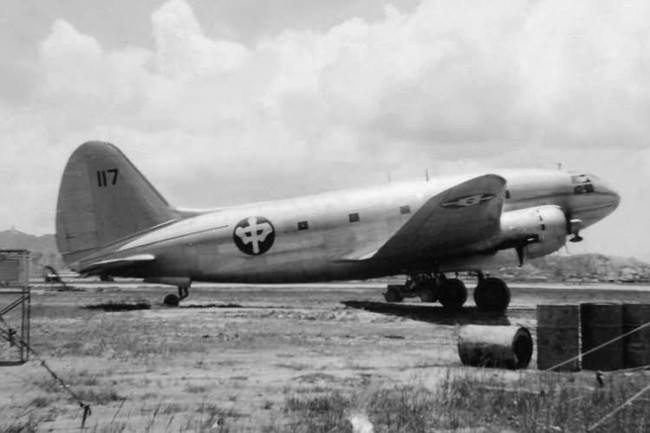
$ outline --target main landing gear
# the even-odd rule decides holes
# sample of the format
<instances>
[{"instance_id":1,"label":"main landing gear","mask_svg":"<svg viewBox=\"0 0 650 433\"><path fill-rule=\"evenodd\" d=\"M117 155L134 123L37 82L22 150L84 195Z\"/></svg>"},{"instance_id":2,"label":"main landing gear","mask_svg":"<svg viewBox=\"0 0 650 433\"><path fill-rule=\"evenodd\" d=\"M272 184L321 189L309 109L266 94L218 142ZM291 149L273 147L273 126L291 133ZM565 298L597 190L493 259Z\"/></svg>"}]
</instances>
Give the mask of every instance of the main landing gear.
<instances>
[{"instance_id":1,"label":"main landing gear","mask_svg":"<svg viewBox=\"0 0 650 433\"><path fill-rule=\"evenodd\" d=\"M478 284L474 291L474 300L478 309L482 311L493 312L497 312L501 313L505 312L510 302L511 297L510 290L505 282L501 279L490 277L484 277L482 273L478 273Z\"/></svg>"},{"instance_id":2,"label":"main landing gear","mask_svg":"<svg viewBox=\"0 0 650 433\"><path fill-rule=\"evenodd\" d=\"M447 309L453 310L460 309L466 301L468 295L466 285L459 278L447 278L443 273L434 275L430 274L419 274L411 276L404 285L389 285L384 295L387 302L400 302L406 297L419 297L424 302L439 302ZM482 311L495 312L504 312L508 307L510 300L510 290L504 281L497 278L485 277L479 271L478 276L478 283L474 291L474 300L478 309Z\"/></svg>"},{"instance_id":3,"label":"main landing gear","mask_svg":"<svg viewBox=\"0 0 650 433\"><path fill-rule=\"evenodd\" d=\"M189 286L178 286L178 296L174 294L170 294L166 295L163 301L164 305L172 307L176 307L179 305L180 301L188 296Z\"/></svg>"}]
</instances>

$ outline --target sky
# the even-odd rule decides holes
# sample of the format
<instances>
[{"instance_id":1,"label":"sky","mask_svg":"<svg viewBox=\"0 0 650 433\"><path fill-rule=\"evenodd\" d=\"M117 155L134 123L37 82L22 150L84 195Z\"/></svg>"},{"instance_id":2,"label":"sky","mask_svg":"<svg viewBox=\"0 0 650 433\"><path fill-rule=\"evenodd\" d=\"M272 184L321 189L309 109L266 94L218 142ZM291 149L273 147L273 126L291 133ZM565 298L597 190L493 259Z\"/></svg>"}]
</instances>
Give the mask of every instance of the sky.
<instances>
[{"instance_id":1,"label":"sky","mask_svg":"<svg viewBox=\"0 0 650 433\"><path fill-rule=\"evenodd\" d=\"M363 0L193 0L88 2L84 0L55 1L3 0L0 18L0 173L0 230L12 227L34 234L53 233L58 183L68 156L80 144L89 140L109 141L119 146L174 206L208 208L386 182L422 178L426 169L433 177L469 171L497 172L500 167L554 168L560 161L565 169L596 173L621 193L622 202L616 213L584 232L585 242L570 246L572 252L600 252L650 260L650 25L649 1L567 1Z\"/></svg>"}]
</instances>

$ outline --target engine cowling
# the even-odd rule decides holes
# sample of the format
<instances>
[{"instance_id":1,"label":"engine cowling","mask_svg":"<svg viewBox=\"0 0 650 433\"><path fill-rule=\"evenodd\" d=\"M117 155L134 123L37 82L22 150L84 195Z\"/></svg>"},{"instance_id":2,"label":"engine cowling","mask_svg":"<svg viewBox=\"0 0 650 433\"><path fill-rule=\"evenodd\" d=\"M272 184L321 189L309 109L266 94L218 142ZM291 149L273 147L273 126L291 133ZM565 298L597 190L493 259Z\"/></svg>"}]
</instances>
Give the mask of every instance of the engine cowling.
<instances>
[{"instance_id":1,"label":"engine cowling","mask_svg":"<svg viewBox=\"0 0 650 433\"><path fill-rule=\"evenodd\" d=\"M535 207L506 212L501 217L501 229L499 249L510 248L521 248L526 258L540 257L558 250L566 244L567 228L567 217L559 206L549 205Z\"/></svg>"}]
</instances>

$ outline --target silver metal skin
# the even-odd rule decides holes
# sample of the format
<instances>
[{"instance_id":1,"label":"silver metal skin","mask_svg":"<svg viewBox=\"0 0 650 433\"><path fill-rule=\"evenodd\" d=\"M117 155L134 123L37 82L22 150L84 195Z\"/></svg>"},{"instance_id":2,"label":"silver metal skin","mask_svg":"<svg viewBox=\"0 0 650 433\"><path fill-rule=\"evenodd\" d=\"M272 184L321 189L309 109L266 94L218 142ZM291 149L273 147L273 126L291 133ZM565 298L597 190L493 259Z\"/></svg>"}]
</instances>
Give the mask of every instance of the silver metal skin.
<instances>
[{"instance_id":1,"label":"silver metal skin","mask_svg":"<svg viewBox=\"0 0 650 433\"><path fill-rule=\"evenodd\" d=\"M191 211L172 208L114 145L90 141L79 147L71 157L62 179L57 210L57 241L60 251L71 268L89 274L138 277L180 285L194 281L250 283L311 282L367 278L423 272L480 271L508 259L515 265L517 247L525 258L543 255L561 248L567 237L595 223L615 210L620 200L619 195L596 176L548 170L501 170L493 174L463 175L331 192L303 197L237 206L210 211Z\"/></svg>"}]
</instances>

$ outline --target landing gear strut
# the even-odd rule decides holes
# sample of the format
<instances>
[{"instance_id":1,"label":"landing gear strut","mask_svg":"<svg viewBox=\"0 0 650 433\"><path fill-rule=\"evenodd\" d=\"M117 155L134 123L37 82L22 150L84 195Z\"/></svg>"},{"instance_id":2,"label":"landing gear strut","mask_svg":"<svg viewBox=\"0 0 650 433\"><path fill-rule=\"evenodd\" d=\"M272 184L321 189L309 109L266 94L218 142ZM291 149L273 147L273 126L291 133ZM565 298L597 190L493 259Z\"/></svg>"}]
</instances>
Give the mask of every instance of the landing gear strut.
<instances>
[{"instance_id":1,"label":"landing gear strut","mask_svg":"<svg viewBox=\"0 0 650 433\"><path fill-rule=\"evenodd\" d=\"M478 284L474 291L474 300L479 311L502 313L505 312L509 304L511 297L510 290L505 282L501 279L490 277L485 278L482 273L478 273Z\"/></svg>"},{"instance_id":2,"label":"landing gear strut","mask_svg":"<svg viewBox=\"0 0 650 433\"><path fill-rule=\"evenodd\" d=\"M188 296L188 292L189 288L188 286L178 286L178 295L170 294L166 295L163 301L164 305L172 307L177 307L180 301Z\"/></svg>"}]
</instances>

